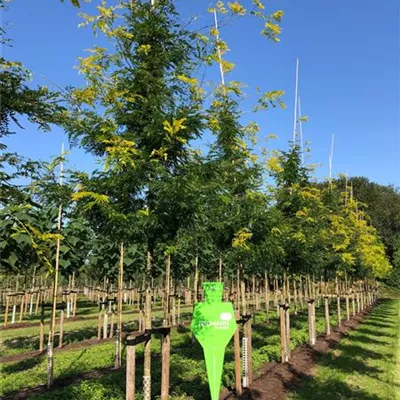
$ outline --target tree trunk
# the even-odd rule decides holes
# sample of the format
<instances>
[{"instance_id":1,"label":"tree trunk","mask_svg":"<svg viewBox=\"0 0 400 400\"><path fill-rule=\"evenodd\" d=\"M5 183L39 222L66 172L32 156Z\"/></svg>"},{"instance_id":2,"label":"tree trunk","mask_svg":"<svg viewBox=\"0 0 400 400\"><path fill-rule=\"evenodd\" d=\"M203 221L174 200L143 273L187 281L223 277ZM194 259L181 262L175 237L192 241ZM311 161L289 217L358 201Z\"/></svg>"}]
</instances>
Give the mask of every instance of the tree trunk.
<instances>
[{"instance_id":1,"label":"tree trunk","mask_svg":"<svg viewBox=\"0 0 400 400\"><path fill-rule=\"evenodd\" d=\"M166 262L166 271L165 286L165 290L164 311L164 325L168 325L169 323L170 303L170 280L171 262L171 258L170 254L168 254Z\"/></svg>"},{"instance_id":2,"label":"tree trunk","mask_svg":"<svg viewBox=\"0 0 400 400\"><path fill-rule=\"evenodd\" d=\"M194 303L195 305L198 301L198 290L199 278L198 259L198 255L196 255L195 260L195 267L194 286Z\"/></svg>"},{"instance_id":3,"label":"tree trunk","mask_svg":"<svg viewBox=\"0 0 400 400\"><path fill-rule=\"evenodd\" d=\"M151 335L149 335L144 345L144 363L143 386L144 400L151 400ZM147 284L145 304L145 329L151 329L151 284L152 262L152 255L149 250L147 253L147 276L148 274Z\"/></svg>"},{"instance_id":4,"label":"tree trunk","mask_svg":"<svg viewBox=\"0 0 400 400\"><path fill-rule=\"evenodd\" d=\"M222 260L222 255L220 252L219 257L219 282L222 282L222 269L223 265Z\"/></svg>"},{"instance_id":5,"label":"tree trunk","mask_svg":"<svg viewBox=\"0 0 400 400\"><path fill-rule=\"evenodd\" d=\"M124 251L124 244L121 240L120 247L119 273L118 276L118 321L117 326L118 344L116 366L118 368L120 368L122 364L122 308L123 302L122 304L123 296L123 273Z\"/></svg>"}]
</instances>

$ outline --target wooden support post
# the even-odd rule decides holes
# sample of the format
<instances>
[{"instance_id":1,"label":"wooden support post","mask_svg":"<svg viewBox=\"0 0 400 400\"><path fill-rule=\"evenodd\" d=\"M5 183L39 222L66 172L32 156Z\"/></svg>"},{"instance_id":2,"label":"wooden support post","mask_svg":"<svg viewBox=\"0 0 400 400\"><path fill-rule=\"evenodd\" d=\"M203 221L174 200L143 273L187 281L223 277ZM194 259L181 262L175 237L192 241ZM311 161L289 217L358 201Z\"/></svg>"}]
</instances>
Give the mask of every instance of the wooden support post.
<instances>
[{"instance_id":1,"label":"wooden support post","mask_svg":"<svg viewBox=\"0 0 400 400\"><path fill-rule=\"evenodd\" d=\"M115 346L114 366L115 369L121 368L122 365L121 354L119 350L120 338L122 334L122 333L117 327L116 331Z\"/></svg>"},{"instance_id":2,"label":"wooden support post","mask_svg":"<svg viewBox=\"0 0 400 400\"><path fill-rule=\"evenodd\" d=\"M77 316L76 315L77 303L77 293L74 293L73 296L73 317Z\"/></svg>"},{"instance_id":3,"label":"wooden support post","mask_svg":"<svg viewBox=\"0 0 400 400\"><path fill-rule=\"evenodd\" d=\"M115 311L113 308L111 315L111 321L109 334L109 338L113 338L114 332L114 321L115 315Z\"/></svg>"},{"instance_id":4,"label":"wooden support post","mask_svg":"<svg viewBox=\"0 0 400 400\"><path fill-rule=\"evenodd\" d=\"M337 295L337 313L338 323L338 327L342 326L341 325L341 300L340 295Z\"/></svg>"},{"instance_id":5,"label":"wooden support post","mask_svg":"<svg viewBox=\"0 0 400 400\"><path fill-rule=\"evenodd\" d=\"M98 321L98 340L101 340L101 319L102 311L100 308L99 312Z\"/></svg>"},{"instance_id":6,"label":"wooden support post","mask_svg":"<svg viewBox=\"0 0 400 400\"><path fill-rule=\"evenodd\" d=\"M360 293L361 301L361 311L364 311L365 307L364 300L364 292L362 289Z\"/></svg>"},{"instance_id":7,"label":"wooden support post","mask_svg":"<svg viewBox=\"0 0 400 400\"><path fill-rule=\"evenodd\" d=\"M171 267L171 256L172 255L168 254L166 262L166 272L165 283L165 287L164 306L163 304L164 310L164 325L169 325L170 313L170 293L171 279L170 275Z\"/></svg>"},{"instance_id":8,"label":"wooden support post","mask_svg":"<svg viewBox=\"0 0 400 400\"><path fill-rule=\"evenodd\" d=\"M144 367L143 384L143 388L144 400L151 400L151 336L150 334L144 344ZM146 294L145 325L145 329L150 331L151 327L151 291L149 287L146 290Z\"/></svg>"},{"instance_id":9,"label":"wooden support post","mask_svg":"<svg viewBox=\"0 0 400 400\"><path fill-rule=\"evenodd\" d=\"M352 316L354 317L356 315L355 300L355 295L353 291L352 294Z\"/></svg>"},{"instance_id":10,"label":"wooden support post","mask_svg":"<svg viewBox=\"0 0 400 400\"><path fill-rule=\"evenodd\" d=\"M103 339L106 339L108 336L108 313L106 309L104 311L103 328Z\"/></svg>"},{"instance_id":11,"label":"wooden support post","mask_svg":"<svg viewBox=\"0 0 400 400\"><path fill-rule=\"evenodd\" d=\"M59 340L58 347L61 348L62 348L63 344L63 340L64 322L64 308L61 309L60 322Z\"/></svg>"},{"instance_id":12,"label":"wooden support post","mask_svg":"<svg viewBox=\"0 0 400 400\"><path fill-rule=\"evenodd\" d=\"M40 324L39 341L39 349L42 353L44 346L44 306L42 303L41 308L41 315Z\"/></svg>"},{"instance_id":13,"label":"wooden support post","mask_svg":"<svg viewBox=\"0 0 400 400\"><path fill-rule=\"evenodd\" d=\"M302 312L304 307L303 302L303 283L302 278L300 275L299 290L299 296L300 308Z\"/></svg>"},{"instance_id":14,"label":"wooden support post","mask_svg":"<svg viewBox=\"0 0 400 400\"><path fill-rule=\"evenodd\" d=\"M127 345L126 348L126 400L135 400L135 365L136 349L134 345Z\"/></svg>"},{"instance_id":15,"label":"wooden support post","mask_svg":"<svg viewBox=\"0 0 400 400\"><path fill-rule=\"evenodd\" d=\"M21 296L20 311L19 322L21 323L22 321L24 309L25 301L25 295L23 295Z\"/></svg>"},{"instance_id":16,"label":"wooden support post","mask_svg":"<svg viewBox=\"0 0 400 400\"><path fill-rule=\"evenodd\" d=\"M66 314L66 318L68 319L70 318L71 304L70 294L69 293L66 297L67 305Z\"/></svg>"},{"instance_id":17,"label":"wooden support post","mask_svg":"<svg viewBox=\"0 0 400 400\"><path fill-rule=\"evenodd\" d=\"M346 294L346 298L345 296L346 304L346 320L349 321L350 321L350 315L349 300L349 296L347 292Z\"/></svg>"},{"instance_id":18,"label":"wooden support post","mask_svg":"<svg viewBox=\"0 0 400 400\"><path fill-rule=\"evenodd\" d=\"M199 277L199 273L198 264L199 258L196 254L195 261L195 267L194 286L194 303L195 305L198 301L198 287Z\"/></svg>"},{"instance_id":19,"label":"wooden support post","mask_svg":"<svg viewBox=\"0 0 400 400\"><path fill-rule=\"evenodd\" d=\"M308 313L309 333L309 342L311 346L314 346L316 341L315 324L315 300L313 299L309 299L308 302Z\"/></svg>"},{"instance_id":20,"label":"wooden support post","mask_svg":"<svg viewBox=\"0 0 400 400\"><path fill-rule=\"evenodd\" d=\"M141 309L139 312L139 317L138 326L139 324L138 330L140 331L144 331L145 327L144 329L144 321L143 312Z\"/></svg>"},{"instance_id":21,"label":"wooden support post","mask_svg":"<svg viewBox=\"0 0 400 400\"><path fill-rule=\"evenodd\" d=\"M264 286L265 298L266 316L266 321L268 324L269 320L269 284L268 275L266 271L265 270Z\"/></svg>"},{"instance_id":22,"label":"wooden support post","mask_svg":"<svg viewBox=\"0 0 400 400\"><path fill-rule=\"evenodd\" d=\"M161 387L161 400L169 400L169 387L170 365L170 331L169 329L163 334L162 343L162 347L161 351L162 355L162 366Z\"/></svg>"},{"instance_id":23,"label":"wooden support post","mask_svg":"<svg viewBox=\"0 0 400 400\"><path fill-rule=\"evenodd\" d=\"M245 328L247 339L247 346L248 346L247 350L247 354L248 360L247 359L248 369L248 383L249 387L251 385L253 380L252 361L252 323L251 318L246 322L245 327Z\"/></svg>"},{"instance_id":24,"label":"wooden support post","mask_svg":"<svg viewBox=\"0 0 400 400\"><path fill-rule=\"evenodd\" d=\"M16 308L15 297L13 300L12 316L11 320L11 324L14 324L15 322Z\"/></svg>"},{"instance_id":25,"label":"wooden support post","mask_svg":"<svg viewBox=\"0 0 400 400\"><path fill-rule=\"evenodd\" d=\"M35 313L35 315L38 314L40 301L41 296L41 292L39 288L36 298Z\"/></svg>"},{"instance_id":26,"label":"wooden support post","mask_svg":"<svg viewBox=\"0 0 400 400\"><path fill-rule=\"evenodd\" d=\"M285 325L286 335L285 339L286 339L285 345L286 347L286 352L288 361L290 360L291 356L290 341L291 343L290 324L290 307L287 303L285 306Z\"/></svg>"},{"instance_id":27,"label":"wooden support post","mask_svg":"<svg viewBox=\"0 0 400 400\"><path fill-rule=\"evenodd\" d=\"M331 333L330 322L329 305L329 301L328 296L325 296L325 331L327 336L329 336Z\"/></svg>"},{"instance_id":28,"label":"wooden support post","mask_svg":"<svg viewBox=\"0 0 400 400\"><path fill-rule=\"evenodd\" d=\"M281 362L284 363L288 361L288 358L286 344L287 337L286 328L285 304L280 304L279 308L280 312L280 327L281 347Z\"/></svg>"},{"instance_id":29,"label":"wooden support post","mask_svg":"<svg viewBox=\"0 0 400 400\"><path fill-rule=\"evenodd\" d=\"M6 304L5 309L4 322L4 326L7 326L8 319L9 307L9 301L10 299L8 295L6 295Z\"/></svg>"},{"instance_id":30,"label":"wooden support post","mask_svg":"<svg viewBox=\"0 0 400 400\"><path fill-rule=\"evenodd\" d=\"M239 326L238 326L235 332L234 337L234 347L235 369L235 387L236 395L240 396L242 393L241 375L240 350L240 335ZM238 319L239 315L237 311L236 314L236 319Z\"/></svg>"},{"instance_id":31,"label":"wooden support post","mask_svg":"<svg viewBox=\"0 0 400 400\"><path fill-rule=\"evenodd\" d=\"M181 300L179 296L178 301L178 310L177 321L179 325L181 321Z\"/></svg>"},{"instance_id":32,"label":"wooden support post","mask_svg":"<svg viewBox=\"0 0 400 400\"><path fill-rule=\"evenodd\" d=\"M35 293L31 293L30 297L29 308L29 315L31 315L33 311L33 307L34 297ZM33 291L33 288L32 289Z\"/></svg>"}]
</instances>

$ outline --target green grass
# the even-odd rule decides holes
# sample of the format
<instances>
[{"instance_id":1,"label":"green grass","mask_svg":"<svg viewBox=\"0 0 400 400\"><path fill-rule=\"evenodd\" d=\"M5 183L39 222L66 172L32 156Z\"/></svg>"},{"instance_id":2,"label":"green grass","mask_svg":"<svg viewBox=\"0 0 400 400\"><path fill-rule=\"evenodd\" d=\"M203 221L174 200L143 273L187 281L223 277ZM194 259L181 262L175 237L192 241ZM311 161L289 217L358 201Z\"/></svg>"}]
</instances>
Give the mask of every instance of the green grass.
<instances>
[{"instance_id":1,"label":"green grass","mask_svg":"<svg viewBox=\"0 0 400 400\"><path fill-rule=\"evenodd\" d=\"M188 399L203 400L209 397L208 386L202 349L197 342L193 343L189 329L180 329L179 333L174 330L171 340L171 373L170 377L171 399ZM38 396L37 398L49 400L54 399L68 399L72 398L76 400L93 399L125 399L125 372L122 370L111 374L107 374L101 378L88 380ZM78 350L63 352L55 354L55 378L72 377L94 369L113 366L114 343L106 343L84 350ZM253 323L253 369L257 369L267 361L280 360L280 345L279 326L275 311L271 310L271 324L265 324L266 315L263 311L256 315L256 319ZM8 363L4 366L0 379L0 386L3 395L24 388L41 384L46 381L46 358L14 363ZM308 341L308 327L306 314L300 314L291 318L292 349ZM160 393L160 380L161 374L160 349L161 345L159 337L152 341L153 356L152 367L152 390L154 394ZM223 379L224 386L234 383L234 358L232 341L226 351ZM138 399L140 399L142 368L141 370L142 346L137 347L137 383ZM324 331L323 307L317 310L317 331L320 333ZM331 325L336 325L336 305L332 302L331 311Z\"/></svg>"},{"instance_id":2,"label":"green grass","mask_svg":"<svg viewBox=\"0 0 400 400\"><path fill-rule=\"evenodd\" d=\"M16 354L31 352L39 349L39 326L3 330L0 334L1 335L0 356L8 356ZM63 344L74 343L97 337L97 319L87 319L75 321L70 321L65 318L64 323L64 333ZM130 330L137 329L138 312L132 307L124 306L123 323L127 325ZM49 320L46 320L44 327L44 343L47 344L47 336L49 328ZM163 311L155 311L153 316L158 324L163 315ZM182 312L181 319L188 318L187 312L192 307L182 307ZM93 315L98 316L98 307L95 307ZM59 320L57 320L56 329L56 336L59 329ZM107 323L111 324L111 318L109 315ZM117 319L115 316L114 323L115 328L117 323ZM58 337L57 335L55 345L58 346Z\"/></svg>"},{"instance_id":3,"label":"green grass","mask_svg":"<svg viewBox=\"0 0 400 400\"><path fill-rule=\"evenodd\" d=\"M387 299L380 302L367 319L338 344L336 348L330 351L319 359L315 377L305 379L300 388L290 395L289 399L294 400L377 400L400 400L400 299Z\"/></svg>"}]
</instances>

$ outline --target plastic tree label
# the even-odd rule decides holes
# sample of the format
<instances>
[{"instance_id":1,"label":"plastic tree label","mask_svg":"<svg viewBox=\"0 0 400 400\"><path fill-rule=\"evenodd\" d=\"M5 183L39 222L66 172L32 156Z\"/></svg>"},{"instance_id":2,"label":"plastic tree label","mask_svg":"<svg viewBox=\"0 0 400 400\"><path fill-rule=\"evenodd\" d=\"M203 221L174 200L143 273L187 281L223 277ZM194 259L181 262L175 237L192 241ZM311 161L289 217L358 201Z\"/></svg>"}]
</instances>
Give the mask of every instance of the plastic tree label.
<instances>
[{"instance_id":1,"label":"plastic tree label","mask_svg":"<svg viewBox=\"0 0 400 400\"><path fill-rule=\"evenodd\" d=\"M219 397L222 375L225 351L226 346L230 341L236 330L237 326L232 303L228 302L222 302L223 284L218 282L207 282L202 285L205 293L205 302L196 304L192 321L191 326L192 331L196 338L203 347L210 390L212 400L217 400Z\"/></svg>"}]
</instances>

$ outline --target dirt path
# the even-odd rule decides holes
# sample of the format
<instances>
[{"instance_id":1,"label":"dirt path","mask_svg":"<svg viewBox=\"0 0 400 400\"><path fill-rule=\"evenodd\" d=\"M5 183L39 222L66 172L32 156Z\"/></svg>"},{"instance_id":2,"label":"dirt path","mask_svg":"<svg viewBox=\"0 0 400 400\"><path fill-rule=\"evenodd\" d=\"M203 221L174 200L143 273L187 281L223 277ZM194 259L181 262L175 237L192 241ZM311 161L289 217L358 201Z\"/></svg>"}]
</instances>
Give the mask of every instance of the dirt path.
<instances>
[{"instance_id":1,"label":"dirt path","mask_svg":"<svg viewBox=\"0 0 400 400\"><path fill-rule=\"evenodd\" d=\"M240 397L228 392L221 394L220 400L233 399L276 400L284 400L288 391L300 383L300 380L304 377L312 375L319 356L325 353L337 344L343 336L347 335L347 332L358 326L365 316L371 310L367 310L352 318L349 322L343 323L340 329L338 328L333 329L331 334L328 338L324 335L319 336L314 347L306 346L301 346L292 351L292 356L290 362L285 364L277 363L268 363L261 368L255 375L256 377L250 389Z\"/></svg>"}]
</instances>

